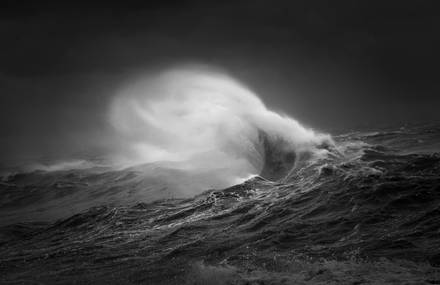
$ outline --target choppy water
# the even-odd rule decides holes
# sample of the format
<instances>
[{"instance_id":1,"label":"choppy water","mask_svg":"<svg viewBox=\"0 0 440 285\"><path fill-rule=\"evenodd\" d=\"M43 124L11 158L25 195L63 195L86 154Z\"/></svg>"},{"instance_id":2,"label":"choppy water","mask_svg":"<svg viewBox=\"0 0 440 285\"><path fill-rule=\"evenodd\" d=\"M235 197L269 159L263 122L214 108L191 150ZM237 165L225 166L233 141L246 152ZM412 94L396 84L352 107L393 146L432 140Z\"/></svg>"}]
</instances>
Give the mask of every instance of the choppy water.
<instances>
[{"instance_id":1,"label":"choppy water","mask_svg":"<svg viewBox=\"0 0 440 285\"><path fill-rule=\"evenodd\" d=\"M0 284L19 284L75 283L82 284L108 283L113 284L440 284L440 126L419 126L371 132L355 132L334 137L337 147L328 156L317 159L301 159L289 174L276 183L257 176L241 184L222 190L209 190L192 198L187 192L185 180L189 186L192 178L178 171L149 165L121 170L99 167L66 170L38 171L5 175L0 186L0 223Z\"/></svg>"}]
</instances>

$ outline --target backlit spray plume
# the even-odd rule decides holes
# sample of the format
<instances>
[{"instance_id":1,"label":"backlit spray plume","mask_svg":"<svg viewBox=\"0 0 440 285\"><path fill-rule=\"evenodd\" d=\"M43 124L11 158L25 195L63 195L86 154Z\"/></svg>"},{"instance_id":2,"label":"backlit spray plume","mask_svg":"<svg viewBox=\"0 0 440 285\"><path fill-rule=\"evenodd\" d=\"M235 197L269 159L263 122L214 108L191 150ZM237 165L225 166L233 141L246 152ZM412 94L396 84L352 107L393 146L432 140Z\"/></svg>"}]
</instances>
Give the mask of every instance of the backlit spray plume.
<instances>
[{"instance_id":1,"label":"backlit spray plume","mask_svg":"<svg viewBox=\"0 0 440 285\"><path fill-rule=\"evenodd\" d=\"M215 173L220 182L219 187L229 186L253 175L260 174L270 179L279 179L288 169L292 168L298 155L304 152L314 152L317 146L329 140L329 136L317 134L313 131L304 127L293 119L268 110L256 94L226 74L202 67L182 67L146 77L124 88L113 100L110 112L110 119L122 141L118 159L125 164L133 165L155 162L168 167L182 169L191 173Z\"/></svg>"}]
</instances>

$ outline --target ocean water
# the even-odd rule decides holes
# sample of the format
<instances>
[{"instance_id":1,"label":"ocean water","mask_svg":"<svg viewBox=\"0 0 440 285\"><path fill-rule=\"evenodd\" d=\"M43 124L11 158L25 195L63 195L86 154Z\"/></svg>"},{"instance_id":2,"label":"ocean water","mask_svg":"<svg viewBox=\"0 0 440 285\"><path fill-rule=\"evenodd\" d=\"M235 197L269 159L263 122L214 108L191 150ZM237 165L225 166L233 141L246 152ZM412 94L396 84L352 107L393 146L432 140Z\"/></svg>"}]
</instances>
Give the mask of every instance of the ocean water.
<instances>
[{"instance_id":1,"label":"ocean water","mask_svg":"<svg viewBox=\"0 0 440 285\"><path fill-rule=\"evenodd\" d=\"M118 169L93 163L80 163L70 167L37 169L4 173L0 185L0 284L308 284L440 284L440 125L421 125L407 127L355 132L333 136L334 146L322 146L328 153L324 156L297 156L276 150L276 143L265 149L266 162L260 176L251 177L242 183L223 189L207 189L196 194L189 190L197 180L204 185L211 183L214 172L192 174L164 165L150 164Z\"/></svg>"}]
</instances>

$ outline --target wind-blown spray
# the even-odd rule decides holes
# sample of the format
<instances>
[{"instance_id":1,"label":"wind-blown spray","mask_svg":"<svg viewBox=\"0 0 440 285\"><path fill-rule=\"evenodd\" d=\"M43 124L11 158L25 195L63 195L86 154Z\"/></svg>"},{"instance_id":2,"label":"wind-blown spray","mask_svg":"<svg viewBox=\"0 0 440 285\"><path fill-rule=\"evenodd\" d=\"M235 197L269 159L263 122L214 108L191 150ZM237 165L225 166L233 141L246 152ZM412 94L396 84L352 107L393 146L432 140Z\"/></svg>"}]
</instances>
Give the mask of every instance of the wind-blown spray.
<instances>
[{"instance_id":1,"label":"wind-blown spray","mask_svg":"<svg viewBox=\"0 0 440 285\"><path fill-rule=\"evenodd\" d=\"M292 168L298 155L304 152L313 152L317 146L331 139L326 135L318 134L302 125L293 119L268 110L256 94L226 74L200 67L185 67L163 72L153 76L149 76L128 86L119 93L112 102L110 112L110 120L122 142L122 146L118 153L118 159L124 163L134 165L154 162L168 167L182 169L191 173L215 173L221 182L219 186L229 186L252 175L261 174L270 179L280 179L287 168Z\"/></svg>"}]
</instances>

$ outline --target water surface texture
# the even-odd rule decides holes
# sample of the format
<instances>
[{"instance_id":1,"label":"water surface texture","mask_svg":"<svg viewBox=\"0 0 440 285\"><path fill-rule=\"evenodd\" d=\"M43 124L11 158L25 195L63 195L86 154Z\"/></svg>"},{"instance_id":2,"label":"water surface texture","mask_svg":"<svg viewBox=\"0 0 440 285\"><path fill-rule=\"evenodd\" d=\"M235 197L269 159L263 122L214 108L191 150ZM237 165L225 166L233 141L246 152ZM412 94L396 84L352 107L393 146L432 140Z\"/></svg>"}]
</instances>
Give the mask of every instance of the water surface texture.
<instances>
[{"instance_id":1,"label":"water surface texture","mask_svg":"<svg viewBox=\"0 0 440 285\"><path fill-rule=\"evenodd\" d=\"M299 158L283 179L274 182L258 176L226 189L208 190L192 198L171 198L165 189L180 186L159 178L181 175L177 171L151 165L117 170L97 166L64 170L42 170L4 175L1 186L1 210L0 279L3 284L97 283L122 284L434 284L440 283L440 154L440 128L436 126L418 126L405 128L340 135L334 137L336 148L330 150L331 155L316 159ZM122 207L120 201L127 201Z\"/></svg>"}]
</instances>

